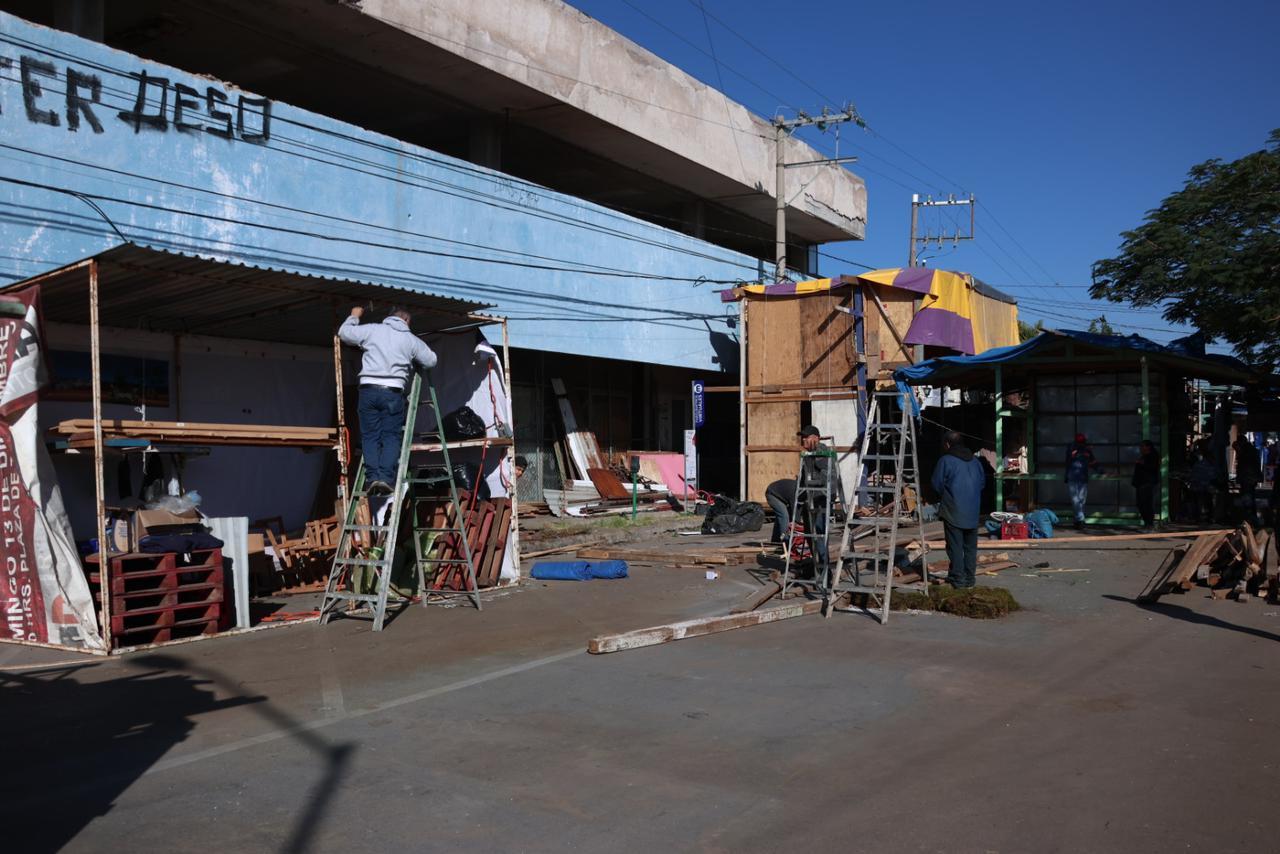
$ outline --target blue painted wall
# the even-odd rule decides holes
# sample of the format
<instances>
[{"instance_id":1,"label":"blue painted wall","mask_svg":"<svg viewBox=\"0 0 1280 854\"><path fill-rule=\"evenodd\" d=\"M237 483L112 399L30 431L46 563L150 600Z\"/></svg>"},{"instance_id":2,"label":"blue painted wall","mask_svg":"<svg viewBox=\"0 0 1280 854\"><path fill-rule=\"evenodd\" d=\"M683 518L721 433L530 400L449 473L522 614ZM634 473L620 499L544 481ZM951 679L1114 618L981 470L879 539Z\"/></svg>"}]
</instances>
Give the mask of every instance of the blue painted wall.
<instances>
[{"instance_id":1,"label":"blue painted wall","mask_svg":"<svg viewBox=\"0 0 1280 854\"><path fill-rule=\"evenodd\" d=\"M756 260L605 208L297 108L75 37L0 13L0 280L6 283L40 273L128 240L221 258L332 276L400 285L492 304L509 318L513 346L711 370L733 369L737 350L732 307L721 304L716 293L728 281L757 279L761 267Z\"/></svg>"}]
</instances>

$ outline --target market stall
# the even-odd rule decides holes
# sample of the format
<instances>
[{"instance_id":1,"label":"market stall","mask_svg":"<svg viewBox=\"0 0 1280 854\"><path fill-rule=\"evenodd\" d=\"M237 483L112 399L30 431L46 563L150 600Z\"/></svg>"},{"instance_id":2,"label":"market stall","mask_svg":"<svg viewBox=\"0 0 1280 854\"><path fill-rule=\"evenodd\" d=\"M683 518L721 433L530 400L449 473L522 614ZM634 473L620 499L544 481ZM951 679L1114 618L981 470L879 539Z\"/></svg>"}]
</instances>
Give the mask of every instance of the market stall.
<instances>
[{"instance_id":1,"label":"market stall","mask_svg":"<svg viewBox=\"0 0 1280 854\"><path fill-rule=\"evenodd\" d=\"M454 457L474 455L472 469L492 496L509 496L511 488L509 374L505 320L477 313L484 305L409 289L220 261L128 243L0 290L0 353L5 446L16 452L0 456L0 469L21 487L25 516L10 512L26 536L0 544L17 570L2 593L8 621L2 639L100 652L263 627L272 615L255 613L251 595L317 587L353 475L356 368L333 334L351 305L404 307L413 314L413 329L441 356L435 378L443 412L469 404L483 420L487 434L460 442ZM495 559L490 581L496 584L516 579L516 514L512 512L505 556ZM305 618L309 608L273 610ZM485 326L500 332L493 344L482 335Z\"/></svg>"}]
</instances>

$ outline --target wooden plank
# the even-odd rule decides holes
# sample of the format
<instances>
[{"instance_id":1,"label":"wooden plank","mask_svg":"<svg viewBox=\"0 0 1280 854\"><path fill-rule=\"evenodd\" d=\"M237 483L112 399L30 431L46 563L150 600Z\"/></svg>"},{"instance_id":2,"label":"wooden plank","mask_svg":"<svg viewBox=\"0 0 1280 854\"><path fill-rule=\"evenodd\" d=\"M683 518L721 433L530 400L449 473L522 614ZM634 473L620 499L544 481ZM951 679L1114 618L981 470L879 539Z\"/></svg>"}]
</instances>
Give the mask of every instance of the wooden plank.
<instances>
[{"instance_id":1,"label":"wooden plank","mask_svg":"<svg viewBox=\"0 0 1280 854\"><path fill-rule=\"evenodd\" d=\"M676 551L650 551L635 549L611 549L587 548L578 550L577 555L582 560L602 560L617 559L641 562L651 561L664 564L678 561L714 565L728 565L729 557L722 554L710 554Z\"/></svg>"},{"instance_id":2,"label":"wooden plank","mask_svg":"<svg viewBox=\"0 0 1280 854\"><path fill-rule=\"evenodd\" d=\"M1231 533L1231 529L1180 532L1165 532L1093 536L1085 535L1039 539L980 540L978 544L979 549L1022 548L1063 543L1074 543L1089 542L1096 543L1121 542L1133 540L1195 538L1209 534L1218 534L1225 535ZM945 541L928 541L927 545L932 549L945 549Z\"/></svg>"},{"instance_id":3,"label":"wooden plank","mask_svg":"<svg viewBox=\"0 0 1280 854\"><path fill-rule=\"evenodd\" d=\"M588 645L588 653L601 654L662 644L677 640L754 626L802 616L821 613L822 601L814 600L788 604L741 614L696 619L592 638Z\"/></svg>"},{"instance_id":4,"label":"wooden plank","mask_svg":"<svg viewBox=\"0 0 1280 854\"><path fill-rule=\"evenodd\" d=\"M730 609L730 614L748 613L754 611L766 602L781 592L781 584L777 581L767 581L759 590L752 593Z\"/></svg>"},{"instance_id":5,"label":"wooden plank","mask_svg":"<svg viewBox=\"0 0 1280 854\"><path fill-rule=\"evenodd\" d=\"M226 433L244 432L258 434L315 436L319 437L336 435L336 429L329 427L312 427L296 425L229 424L200 422L143 421L113 419L103 419L103 430L117 433L126 432L150 433L159 430L175 432ZM65 433L89 432L93 429L93 419L67 419L50 428L52 432Z\"/></svg>"},{"instance_id":6,"label":"wooden plank","mask_svg":"<svg viewBox=\"0 0 1280 854\"><path fill-rule=\"evenodd\" d=\"M565 553L583 548L590 548L600 544L603 540L589 540L565 545L553 548L531 552L521 552L520 556L521 560Z\"/></svg>"}]
</instances>

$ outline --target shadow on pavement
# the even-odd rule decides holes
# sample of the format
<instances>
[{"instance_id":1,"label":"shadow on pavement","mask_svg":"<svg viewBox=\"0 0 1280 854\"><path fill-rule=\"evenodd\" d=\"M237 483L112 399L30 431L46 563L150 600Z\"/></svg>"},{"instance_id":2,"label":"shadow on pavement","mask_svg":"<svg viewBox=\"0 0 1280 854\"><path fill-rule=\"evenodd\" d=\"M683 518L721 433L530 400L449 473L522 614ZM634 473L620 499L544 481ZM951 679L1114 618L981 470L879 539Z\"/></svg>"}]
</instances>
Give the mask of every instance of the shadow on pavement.
<instances>
[{"instance_id":1,"label":"shadow on pavement","mask_svg":"<svg viewBox=\"0 0 1280 854\"><path fill-rule=\"evenodd\" d=\"M78 670L99 665L77 665L22 675L0 671L0 748L7 770L0 782L0 820L4 827L4 850L27 852L59 851L95 820L111 811L122 793L191 735L196 716L245 706L322 757L323 775L308 796L282 852L306 851L326 805L336 790L350 758L353 746L330 744L275 707L266 696L245 696L223 675L167 655L146 655L119 662L134 669L109 680L84 682L75 678Z\"/></svg>"},{"instance_id":2,"label":"shadow on pavement","mask_svg":"<svg viewBox=\"0 0 1280 854\"><path fill-rule=\"evenodd\" d=\"M1280 642L1280 635L1261 629L1231 623L1216 617L1198 612L1186 606L1164 602L1146 603L1135 602L1132 598L1105 593L1102 598L1130 604L1143 610L1187 622L1235 631L1268 640Z\"/></svg>"}]
</instances>

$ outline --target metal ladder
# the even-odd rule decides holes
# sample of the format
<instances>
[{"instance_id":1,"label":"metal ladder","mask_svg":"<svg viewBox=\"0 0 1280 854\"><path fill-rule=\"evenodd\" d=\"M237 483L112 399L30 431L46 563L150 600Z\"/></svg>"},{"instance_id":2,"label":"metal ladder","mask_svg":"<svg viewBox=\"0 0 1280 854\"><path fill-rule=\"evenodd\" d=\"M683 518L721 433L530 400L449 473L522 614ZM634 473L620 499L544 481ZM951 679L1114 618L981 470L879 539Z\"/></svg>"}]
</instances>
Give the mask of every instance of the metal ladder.
<instances>
[{"instance_id":1,"label":"metal ladder","mask_svg":"<svg viewBox=\"0 0 1280 854\"><path fill-rule=\"evenodd\" d=\"M879 621L887 623L892 589L897 585L928 589L927 548L920 511L919 469L913 400L906 400L909 391L874 391L869 412L859 462L859 472L853 493L855 506L863 495L891 497L891 515L881 515L882 501L872 501L872 515L860 517L853 513L848 514L842 534L839 553L829 577L826 612L829 617L840 594L867 594L879 607ZM893 579L899 531L905 517L914 516L918 529L917 536L922 551L919 557L921 580L918 584L895 585ZM914 489L916 508L908 513L903 506L904 493L907 488ZM887 419L895 408L901 412L896 422Z\"/></svg>"},{"instance_id":2,"label":"metal ladder","mask_svg":"<svg viewBox=\"0 0 1280 854\"><path fill-rule=\"evenodd\" d=\"M406 409L406 416L395 480L391 492L382 508L382 524L371 512L368 524L358 522L361 502L368 502L365 462L362 455L346 510L320 611L320 623L325 624L336 614L350 615L368 609L372 614L374 631L381 631L385 623L398 535L406 499L411 488L446 482L449 486L451 525L438 532L451 532L461 547L462 556L437 561L458 564L465 562L467 578L478 610L480 605L472 557L465 529L465 523L449 458L449 451L434 385L427 374L428 397L444 462L444 475L425 477L409 477L410 457L416 448L413 441L417 415L421 400L422 375L415 373L412 379ZM423 578L422 563L433 560L418 553L418 574L424 606L429 598ZM367 593L367 572L372 572L376 590ZM337 610L343 601L356 607L344 612ZM415 506L415 541L419 539Z\"/></svg>"},{"instance_id":3,"label":"metal ladder","mask_svg":"<svg viewBox=\"0 0 1280 854\"><path fill-rule=\"evenodd\" d=\"M803 519L804 529L802 534L790 529L782 533L786 550L781 595L785 599L793 586L823 590L828 587L827 576L830 566L828 541L837 503L843 506L843 495L836 452L830 449L802 453L791 514L792 528ZM793 577L794 538L801 538L813 563L814 572L812 580ZM822 484L806 484L805 479L805 463L812 459L826 459L826 472ZM817 518L823 518L822 531L818 531Z\"/></svg>"}]
</instances>

